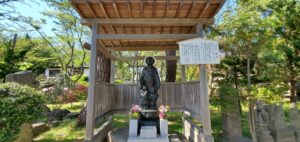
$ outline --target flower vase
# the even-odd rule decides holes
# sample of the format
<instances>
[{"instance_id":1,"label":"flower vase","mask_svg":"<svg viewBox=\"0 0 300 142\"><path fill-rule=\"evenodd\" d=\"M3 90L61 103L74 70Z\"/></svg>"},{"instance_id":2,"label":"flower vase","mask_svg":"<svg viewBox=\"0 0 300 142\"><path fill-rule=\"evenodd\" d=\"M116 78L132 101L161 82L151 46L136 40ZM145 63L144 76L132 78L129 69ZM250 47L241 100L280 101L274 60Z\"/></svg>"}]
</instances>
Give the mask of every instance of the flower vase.
<instances>
[{"instance_id":1,"label":"flower vase","mask_svg":"<svg viewBox=\"0 0 300 142\"><path fill-rule=\"evenodd\" d=\"M160 133L161 137L168 137L168 120L164 119L160 119Z\"/></svg>"},{"instance_id":2,"label":"flower vase","mask_svg":"<svg viewBox=\"0 0 300 142\"><path fill-rule=\"evenodd\" d=\"M137 137L138 135L138 120L136 119L130 119L129 126L129 137Z\"/></svg>"}]
</instances>

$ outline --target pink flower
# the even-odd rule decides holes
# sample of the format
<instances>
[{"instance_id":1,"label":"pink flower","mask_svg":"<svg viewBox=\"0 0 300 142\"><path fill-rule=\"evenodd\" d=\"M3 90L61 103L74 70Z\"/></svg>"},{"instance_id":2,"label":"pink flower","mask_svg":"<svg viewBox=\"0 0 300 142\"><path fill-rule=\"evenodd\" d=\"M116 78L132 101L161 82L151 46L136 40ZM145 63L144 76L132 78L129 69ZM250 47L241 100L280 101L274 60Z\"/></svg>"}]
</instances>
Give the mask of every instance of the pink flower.
<instances>
[{"instance_id":1,"label":"pink flower","mask_svg":"<svg viewBox=\"0 0 300 142\"><path fill-rule=\"evenodd\" d=\"M139 105L132 105L131 112L139 112L140 108Z\"/></svg>"},{"instance_id":2,"label":"pink flower","mask_svg":"<svg viewBox=\"0 0 300 142\"><path fill-rule=\"evenodd\" d=\"M66 93L68 91L68 87L65 87L64 90Z\"/></svg>"},{"instance_id":3,"label":"pink flower","mask_svg":"<svg viewBox=\"0 0 300 142\"><path fill-rule=\"evenodd\" d=\"M160 113L159 116L160 119L164 119L166 115L164 113Z\"/></svg>"}]
</instances>

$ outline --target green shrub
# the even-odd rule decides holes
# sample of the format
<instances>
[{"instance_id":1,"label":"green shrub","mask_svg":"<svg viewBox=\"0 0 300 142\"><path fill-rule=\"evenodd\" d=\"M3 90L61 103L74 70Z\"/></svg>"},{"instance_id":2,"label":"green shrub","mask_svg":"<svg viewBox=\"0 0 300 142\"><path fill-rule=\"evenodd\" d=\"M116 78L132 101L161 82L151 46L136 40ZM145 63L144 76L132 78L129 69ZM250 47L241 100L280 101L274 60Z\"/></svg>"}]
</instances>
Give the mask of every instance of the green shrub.
<instances>
[{"instance_id":1,"label":"green shrub","mask_svg":"<svg viewBox=\"0 0 300 142\"><path fill-rule=\"evenodd\" d=\"M44 101L43 96L40 92L37 91L33 88L15 83L6 83L4 84L0 84L0 121L0 142L8 142L12 141L17 137L21 124L26 123L30 123L35 120L41 117L45 107L43 106Z\"/></svg>"}]
</instances>

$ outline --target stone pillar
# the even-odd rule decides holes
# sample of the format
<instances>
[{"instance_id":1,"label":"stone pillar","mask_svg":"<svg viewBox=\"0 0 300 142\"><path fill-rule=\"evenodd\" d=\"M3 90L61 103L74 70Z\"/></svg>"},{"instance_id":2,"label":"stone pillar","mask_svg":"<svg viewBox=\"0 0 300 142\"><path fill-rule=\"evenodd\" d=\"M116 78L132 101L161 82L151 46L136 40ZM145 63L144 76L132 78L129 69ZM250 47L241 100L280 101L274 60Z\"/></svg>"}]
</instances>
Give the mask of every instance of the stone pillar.
<instances>
[{"instance_id":1,"label":"stone pillar","mask_svg":"<svg viewBox=\"0 0 300 142\"><path fill-rule=\"evenodd\" d=\"M225 140L223 141L234 142L238 142L242 141L242 128L241 126L240 115L238 111L236 112L235 112L228 114L223 113L222 116L222 122L223 132L223 136Z\"/></svg>"}]
</instances>

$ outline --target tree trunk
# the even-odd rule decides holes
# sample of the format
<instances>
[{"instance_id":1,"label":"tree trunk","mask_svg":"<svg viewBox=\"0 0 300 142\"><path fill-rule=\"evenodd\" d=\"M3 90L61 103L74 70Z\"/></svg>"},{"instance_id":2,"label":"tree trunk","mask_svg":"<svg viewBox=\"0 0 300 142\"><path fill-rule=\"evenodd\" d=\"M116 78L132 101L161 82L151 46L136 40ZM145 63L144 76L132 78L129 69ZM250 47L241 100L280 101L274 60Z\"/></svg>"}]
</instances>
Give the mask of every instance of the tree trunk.
<instances>
[{"instance_id":1,"label":"tree trunk","mask_svg":"<svg viewBox=\"0 0 300 142\"><path fill-rule=\"evenodd\" d=\"M101 53L97 54L99 55L97 59L97 73L98 73L97 77L97 81L100 82L105 82L109 83L110 82L111 64L111 60L109 58L105 57L105 55ZM77 119L77 127L84 127L86 123L86 104L81 110L79 115Z\"/></svg>"},{"instance_id":2,"label":"tree trunk","mask_svg":"<svg viewBox=\"0 0 300 142\"><path fill-rule=\"evenodd\" d=\"M177 61L173 61L173 60L171 61L167 60L166 63L166 80L164 81L169 82L175 82L176 80L177 63ZM170 51L166 51L166 56L176 56L176 51L172 51L174 50Z\"/></svg>"},{"instance_id":3,"label":"tree trunk","mask_svg":"<svg viewBox=\"0 0 300 142\"><path fill-rule=\"evenodd\" d=\"M289 79L290 85L290 103L296 103L297 102L296 93L296 80L292 79L290 81Z\"/></svg>"}]
</instances>

